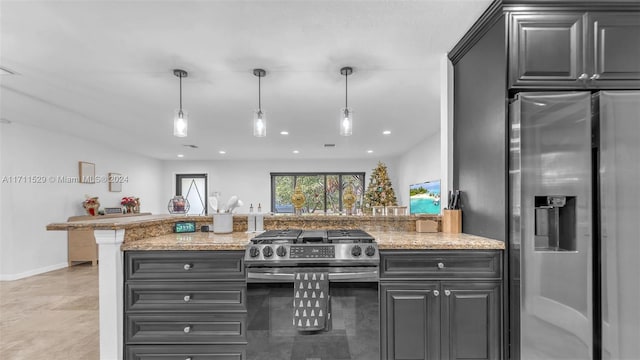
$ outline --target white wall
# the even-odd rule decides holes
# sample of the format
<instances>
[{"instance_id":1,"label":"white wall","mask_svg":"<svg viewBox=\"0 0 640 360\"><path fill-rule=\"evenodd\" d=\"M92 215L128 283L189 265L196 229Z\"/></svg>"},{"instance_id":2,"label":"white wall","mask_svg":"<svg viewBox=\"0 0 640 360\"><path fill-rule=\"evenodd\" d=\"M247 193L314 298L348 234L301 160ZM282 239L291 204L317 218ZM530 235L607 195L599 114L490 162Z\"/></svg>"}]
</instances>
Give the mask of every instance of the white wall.
<instances>
[{"instance_id":1,"label":"white wall","mask_svg":"<svg viewBox=\"0 0 640 360\"><path fill-rule=\"evenodd\" d=\"M5 174L4 166L4 162L5 152L3 146L4 133L7 126L10 125L0 122L0 275L4 273L4 260L5 256L3 254L10 252L11 248L7 242L5 247L5 243L4 239L7 239L7 235L9 230L7 225L1 220L4 219L5 209L9 205L7 201L5 201L4 195L4 191L5 185L1 181L2 178Z\"/></svg>"},{"instance_id":2,"label":"white wall","mask_svg":"<svg viewBox=\"0 0 640 360\"><path fill-rule=\"evenodd\" d=\"M167 207L161 188L162 166L161 161L124 152L82 139L14 122L0 125L0 166L2 178L0 220L0 280L11 280L66 266L67 260L66 231L46 231L45 226L50 223L66 221L69 216L86 214L81 204L86 194L99 197L102 207L119 207L121 197L131 195L141 197L141 211L159 213ZM105 176L110 172L117 172L128 176L128 183L123 184L121 193L108 192L108 183L102 182L94 184L62 183L49 178L61 176L78 177L78 160L95 163L97 176ZM23 181L14 182L16 176L42 176L47 183L36 183Z\"/></svg>"},{"instance_id":3,"label":"white wall","mask_svg":"<svg viewBox=\"0 0 640 360\"><path fill-rule=\"evenodd\" d=\"M395 171L397 179L394 186L399 205L405 206L409 206L409 185L426 181L440 179L441 168L440 143L440 132L435 132L426 138L404 154L397 158L395 162Z\"/></svg>"},{"instance_id":4,"label":"white wall","mask_svg":"<svg viewBox=\"0 0 640 360\"><path fill-rule=\"evenodd\" d=\"M236 213L247 213L250 204L254 204L254 212L260 202L263 212L270 212L270 172L365 172L365 181L367 185L372 171L376 167L379 160L385 163L395 191L398 193L397 178L393 164L387 159L370 158L357 160L260 160L216 161L192 161L186 160L164 161L163 181L163 196L167 201L175 194L175 175L181 173L208 173L208 194L218 191L223 205L231 195L236 195L244 202L244 206L238 209Z\"/></svg>"}]
</instances>

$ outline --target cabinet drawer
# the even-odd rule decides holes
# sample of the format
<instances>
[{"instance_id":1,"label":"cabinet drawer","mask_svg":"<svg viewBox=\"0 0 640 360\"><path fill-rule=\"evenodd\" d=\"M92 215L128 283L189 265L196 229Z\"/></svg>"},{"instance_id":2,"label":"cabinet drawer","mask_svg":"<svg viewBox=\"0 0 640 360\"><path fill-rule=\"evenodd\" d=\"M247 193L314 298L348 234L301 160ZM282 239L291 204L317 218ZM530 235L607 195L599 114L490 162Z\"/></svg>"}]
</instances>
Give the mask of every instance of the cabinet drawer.
<instances>
[{"instance_id":1,"label":"cabinet drawer","mask_svg":"<svg viewBox=\"0 0 640 360\"><path fill-rule=\"evenodd\" d=\"M502 271L501 251L495 251L461 250L451 251L385 251L381 252L381 260L380 279L414 279L455 278L501 279Z\"/></svg>"},{"instance_id":2,"label":"cabinet drawer","mask_svg":"<svg viewBox=\"0 0 640 360\"><path fill-rule=\"evenodd\" d=\"M204 281L219 280L244 280L245 276L243 261L244 252L240 251L130 251L125 253L125 274L126 280L159 280L163 281L180 280L200 280Z\"/></svg>"},{"instance_id":3,"label":"cabinet drawer","mask_svg":"<svg viewBox=\"0 0 640 360\"><path fill-rule=\"evenodd\" d=\"M159 311L163 310L181 312L246 311L246 284L238 282L188 282L184 283L130 282L125 285L126 296L125 311Z\"/></svg>"},{"instance_id":4,"label":"cabinet drawer","mask_svg":"<svg viewBox=\"0 0 640 360\"><path fill-rule=\"evenodd\" d=\"M246 327L246 314L174 314L158 313L156 314L127 314L126 319L125 341L129 344L158 344L162 343L215 344L246 344Z\"/></svg>"},{"instance_id":5,"label":"cabinet drawer","mask_svg":"<svg viewBox=\"0 0 640 360\"><path fill-rule=\"evenodd\" d=\"M232 345L162 345L158 346L139 345L125 346L125 360L183 360L187 359L196 360L246 360L246 351L244 346Z\"/></svg>"}]
</instances>

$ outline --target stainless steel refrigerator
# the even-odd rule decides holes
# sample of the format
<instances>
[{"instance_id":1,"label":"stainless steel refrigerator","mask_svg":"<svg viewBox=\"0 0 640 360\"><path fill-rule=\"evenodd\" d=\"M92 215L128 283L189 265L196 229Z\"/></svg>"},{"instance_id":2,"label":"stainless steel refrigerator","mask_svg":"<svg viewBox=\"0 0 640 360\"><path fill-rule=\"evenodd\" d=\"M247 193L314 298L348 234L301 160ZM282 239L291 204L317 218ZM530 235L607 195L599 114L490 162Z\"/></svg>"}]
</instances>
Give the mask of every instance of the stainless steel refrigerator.
<instances>
[{"instance_id":1,"label":"stainless steel refrigerator","mask_svg":"<svg viewBox=\"0 0 640 360\"><path fill-rule=\"evenodd\" d=\"M551 92L519 93L510 105L509 181L510 211L510 271L511 358L519 359L640 359L640 91L602 91L594 94L587 92Z\"/></svg>"}]
</instances>

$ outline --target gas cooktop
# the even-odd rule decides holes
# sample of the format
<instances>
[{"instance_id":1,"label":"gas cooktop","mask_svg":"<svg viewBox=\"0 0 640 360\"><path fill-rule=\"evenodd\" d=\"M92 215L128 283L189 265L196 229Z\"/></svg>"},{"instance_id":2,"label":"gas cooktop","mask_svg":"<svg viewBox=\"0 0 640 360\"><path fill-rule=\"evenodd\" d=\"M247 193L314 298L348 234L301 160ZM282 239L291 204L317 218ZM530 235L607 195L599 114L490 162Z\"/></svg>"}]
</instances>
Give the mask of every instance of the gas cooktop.
<instances>
[{"instance_id":1,"label":"gas cooktop","mask_svg":"<svg viewBox=\"0 0 640 360\"><path fill-rule=\"evenodd\" d=\"M289 229L285 230L270 230L258 235L250 240L254 244L283 244L287 243L292 244L321 243L372 243L375 241L373 237L364 231L357 229L333 230L310 230Z\"/></svg>"},{"instance_id":2,"label":"gas cooktop","mask_svg":"<svg viewBox=\"0 0 640 360\"><path fill-rule=\"evenodd\" d=\"M306 264L317 264L341 266L378 265L379 259L377 244L372 236L364 231L357 229L331 230L310 230L289 229L285 230L270 230L258 235L251 240L247 247L245 255L245 265L250 266L256 265L263 266L292 266Z\"/></svg>"}]
</instances>

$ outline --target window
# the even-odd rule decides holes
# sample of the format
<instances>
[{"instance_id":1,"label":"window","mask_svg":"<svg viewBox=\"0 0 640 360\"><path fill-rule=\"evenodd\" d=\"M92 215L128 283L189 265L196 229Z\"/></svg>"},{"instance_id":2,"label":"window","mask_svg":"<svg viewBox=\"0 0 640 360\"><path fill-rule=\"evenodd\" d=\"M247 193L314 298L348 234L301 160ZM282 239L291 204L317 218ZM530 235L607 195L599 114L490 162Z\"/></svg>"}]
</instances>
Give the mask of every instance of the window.
<instances>
[{"instance_id":1,"label":"window","mask_svg":"<svg viewBox=\"0 0 640 360\"><path fill-rule=\"evenodd\" d=\"M305 196L306 200L302 210L303 213L325 213L330 214L343 212L342 195L344 190L348 187L352 187L353 192L356 196L355 208L361 208L363 200L365 172L359 173L271 173L271 208L273 213L294 213L294 208L291 199L296 185L299 185L301 190Z\"/></svg>"}]
</instances>

